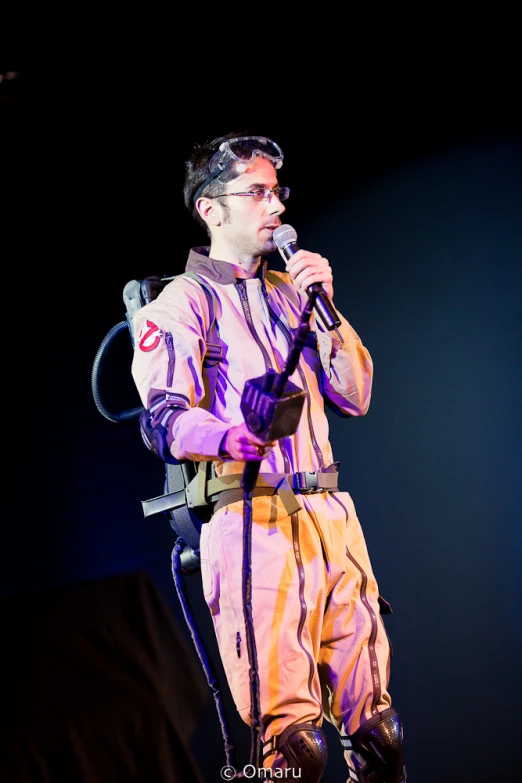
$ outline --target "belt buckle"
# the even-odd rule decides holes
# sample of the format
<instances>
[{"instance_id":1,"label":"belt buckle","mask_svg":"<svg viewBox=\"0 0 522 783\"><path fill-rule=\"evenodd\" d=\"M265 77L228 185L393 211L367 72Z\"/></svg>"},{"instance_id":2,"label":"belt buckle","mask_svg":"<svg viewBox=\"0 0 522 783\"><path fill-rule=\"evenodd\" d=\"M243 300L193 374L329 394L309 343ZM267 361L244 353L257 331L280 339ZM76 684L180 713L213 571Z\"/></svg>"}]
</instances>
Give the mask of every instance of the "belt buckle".
<instances>
[{"instance_id":1,"label":"belt buckle","mask_svg":"<svg viewBox=\"0 0 522 783\"><path fill-rule=\"evenodd\" d=\"M306 488L310 494L315 493L319 491L318 480L317 472L310 472L306 471L302 473L305 478L305 484Z\"/></svg>"}]
</instances>

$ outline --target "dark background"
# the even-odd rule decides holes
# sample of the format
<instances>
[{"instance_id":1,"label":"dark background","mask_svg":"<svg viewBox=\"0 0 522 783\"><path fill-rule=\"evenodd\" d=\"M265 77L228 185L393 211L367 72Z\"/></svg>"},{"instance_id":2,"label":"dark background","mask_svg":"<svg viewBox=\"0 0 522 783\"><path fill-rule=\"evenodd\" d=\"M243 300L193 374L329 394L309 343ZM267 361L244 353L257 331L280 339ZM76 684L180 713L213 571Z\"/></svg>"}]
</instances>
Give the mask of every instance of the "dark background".
<instances>
[{"instance_id":1,"label":"dark background","mask_svg":"<svg viewBox=\"0 0 522 783\"><path fill-rule=\"evenodd\" d=\"M20 68L16 84L0 84L3 144L12 179L4 179L5 251L7 255L4 386L8 475L1 584L6 597L59 589L132 571L146 571L164 595L183 632L189 636L169 567L173 535L167 523L143 520L140 502L162 492L163 467L142 445L136 422L112 424L98 412L90 389L96 351L111 328L125 318L122 289L130 279L182 271L190 246L206 242L182 202L183 164L194 142L239 128L278 140L286 155L279 180L293 189L283 220L295 226L301 246L323 253L334 267L336 306L346 315L371 352L375 366L374 394L367 417L350 420L331 418L334 454L341 463L342 484L354 497L380 586L395 613L386 622L394 647L390 692L404 721L408 777L417 783L519 781L521 622L521 398L522 142L515 66L509 41L494 51L487 45L450 63L441 51L433 60L367 51L359 58L329 60L329 47L283 66L283 58L264 51L243 62L194 70L189 56L177 70L166 57L161 68L139 57L102 63L95 59L44 75ZM122 333L104 370L103 389L107 405L119 412L139 404L130 376L131 341ZM195 754L209 782L217 781L226 756L213 702L194 739ZM200 594L199 575L192 575L187 586L201 632L218 667L210 622ZM331 755L323 783L345 779L336 737L328 728ZM241 758L248 753L249 735L228 707Z\"/></svg>"}]
</instances>

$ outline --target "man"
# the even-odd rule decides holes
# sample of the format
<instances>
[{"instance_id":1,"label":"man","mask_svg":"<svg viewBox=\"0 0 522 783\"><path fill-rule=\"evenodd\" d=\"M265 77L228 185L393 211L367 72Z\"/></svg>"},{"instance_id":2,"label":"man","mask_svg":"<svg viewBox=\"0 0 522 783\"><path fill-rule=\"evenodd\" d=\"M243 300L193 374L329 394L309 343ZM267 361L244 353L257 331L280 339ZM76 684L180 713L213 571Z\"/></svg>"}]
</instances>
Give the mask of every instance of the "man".
<instances>
[{"instance_id":1,"label":"man","mask_svg":"<svg viewBox=\"0 0 522 783\"><path fill-rule=\"evenodd\" d=\"M325 717L339 729L351 780L363 783L402 783L407 779L402 760L402 726L388 691L390 648L380 612L388 606L380 597L351 495L339 490L337 470L329 440L325 402L343 417L365 415L370 403L373 368L370 354L342 314L338 330L328 330L312 313L308 335L291 382L304 391L303 410L294 433L269 443L250 430L240 405L246 382L284 369L312 284L319 283L333 303L333 276L327 258L301 248L286 261L286 273L270 270L264 256L275 251L274 232L281 224L289 189L277 181L284 155L278 145L267 138L229 134L198 146L186 164L185 204L210 237L210 246L191 249L186 267L213 289L215 313L199 281L183 274L167 285L159 296L136 314L134 326L137 337L132 373L144 406L150 411L152 427L162 428L169 453L179 460L209 461L222 484L211 521L202 528L200 544L203 590L211 612L224 669L238 712L252 727L257 694L251 678L252 668L260 677L257 695L262 730L263 764L273 770L300 770L300 779L314 783L321 778L328 754L321 726ZM258 461L258 483L251 496L251 601L254 653L248 639L243 590L245 502L237 477ZM218 362L217 385L211 399L208 393L208 367ZM209 352L209 332L215 316L219 345Z\"/></svg>"}]
</instances>

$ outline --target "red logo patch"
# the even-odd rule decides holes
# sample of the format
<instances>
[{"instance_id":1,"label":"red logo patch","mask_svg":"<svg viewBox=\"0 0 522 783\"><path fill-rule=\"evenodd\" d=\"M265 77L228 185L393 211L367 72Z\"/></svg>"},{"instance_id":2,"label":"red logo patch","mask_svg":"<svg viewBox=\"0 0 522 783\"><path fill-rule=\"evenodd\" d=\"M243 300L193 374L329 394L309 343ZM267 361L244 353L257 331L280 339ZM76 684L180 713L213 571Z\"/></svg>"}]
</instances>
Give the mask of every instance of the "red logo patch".
<instances>
[{"instance_id":1,"label":"red logo patch","mask_svg":"<svg viewBox=\"0 0 522 783\"><path fill-rule=\"evenodd\" d=\"M148 320L143 324L138 337L138 342L140 350L147 352L154 350L158 345L163 335L162 330L155 324L152 321Z\"/></svg>"}]
</instances>

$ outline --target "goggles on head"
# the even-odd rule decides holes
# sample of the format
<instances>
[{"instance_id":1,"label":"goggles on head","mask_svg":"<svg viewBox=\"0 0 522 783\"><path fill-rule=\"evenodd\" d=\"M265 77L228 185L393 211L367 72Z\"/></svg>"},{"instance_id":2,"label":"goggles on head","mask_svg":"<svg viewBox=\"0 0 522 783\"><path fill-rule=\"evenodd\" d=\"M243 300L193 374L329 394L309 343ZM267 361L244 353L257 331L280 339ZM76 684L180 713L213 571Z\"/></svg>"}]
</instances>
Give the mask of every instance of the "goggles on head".
<instances>
[{"instance_id":1,"label":"goggles on head","mask_svg":"<svg viewBox=\"0 0 522 783\"><path fill-rule=\"evenodd\" d=\"M194 205L201 194L208 184L226 169L233 167L238 175L245 172L254 162L256 156L261 156L271 161L277 170L282 166L284 154L278 144L265 137L257 136L246 136L224 140L209 162L209 175L196 191L193 197Z\"/></svg>"}]
</instances>

